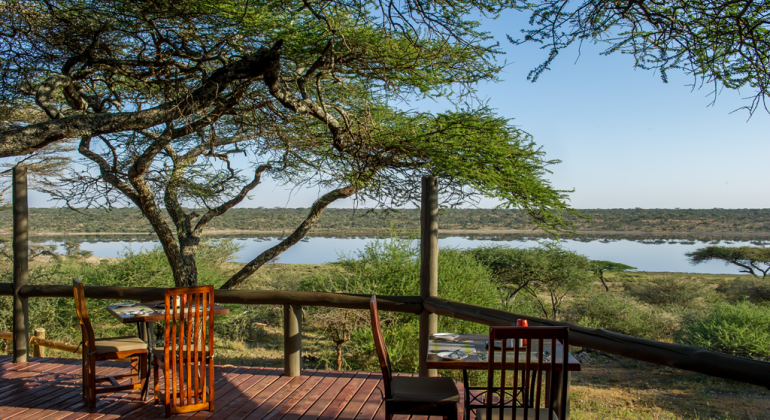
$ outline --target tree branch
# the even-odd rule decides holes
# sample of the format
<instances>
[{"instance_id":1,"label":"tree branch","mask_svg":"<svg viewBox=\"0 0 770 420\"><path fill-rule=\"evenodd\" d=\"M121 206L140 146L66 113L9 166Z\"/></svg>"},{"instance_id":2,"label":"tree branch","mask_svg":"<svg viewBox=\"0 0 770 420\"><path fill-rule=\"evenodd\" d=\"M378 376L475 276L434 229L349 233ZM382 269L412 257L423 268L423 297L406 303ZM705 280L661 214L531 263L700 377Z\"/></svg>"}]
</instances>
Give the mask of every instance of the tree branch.
<instances>
[{"instance_id":1,"label":"tree branch","mask_svg":"<svg viewBox=\"0 0 770 420\"><path fill-rule=\"evenodd\" d=\"M182 98L161 104L155 107L142 111L101 114L75 115L0 132L0 157L6 157L27 154L60 140L148 128L189 115L211 105L219 93L236 80L250 80L262 76L269 68L277 66L280 60L279 51L282 46L282 41L278 41L271 49L262 48L255 53L220 68L207 77L201 86Z\"/></svg>"},{"instance_id":2,"label":"tree branch","mask_svg":"<svg viewBox=\"0 0 770 420\"><path fill-rule=\"evenodd\" d=\"M306 219L285 239L275 246L265 251L250 262L246 264L243 268L222 285L220 289L231 289L237 287L241 284L252 274L262 266L298 242L304 237L320 218L322 212L328 205L337 200L349 197L356 193L357 189L353 185L334 190L324 195L314 203Z\"/></svg>"}]
</instances>

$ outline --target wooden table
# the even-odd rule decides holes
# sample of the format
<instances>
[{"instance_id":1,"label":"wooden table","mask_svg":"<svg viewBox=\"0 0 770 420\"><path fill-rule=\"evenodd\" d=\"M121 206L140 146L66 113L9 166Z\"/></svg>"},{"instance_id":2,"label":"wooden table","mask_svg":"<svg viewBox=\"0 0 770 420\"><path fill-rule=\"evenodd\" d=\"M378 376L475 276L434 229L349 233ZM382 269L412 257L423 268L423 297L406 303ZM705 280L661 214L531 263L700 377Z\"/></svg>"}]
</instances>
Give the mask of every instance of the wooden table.
<instances>
[{"instance_id":1,"label":"wooden table","mask_svg":"<svg viewBox=\"0 0 770 420\"><path fill-rule=\"evenodd\" d=\"M147 398L149 387L149 378L151 371L153 354L152 349L156 346L156 342L164 340L155 340L154 330L155 322L160 321L165 321L165 313L156 311L156 306L164 304L164 302L142 302L133 306L125 308L121 308L114 305L107 306L107 311L114 317L125 324L134 323L137 325L138 336L147 343L148 349L148 358L146 379L142 390L141 397L143 400ZM135 309L139 307L144 307L151 312L143 314L139 314L128 316L122 313L122 309ZM229 313L229 309L215 304L214 307L213 315L224 315Z\"/></svg>"},{"instance_id":2,"label":"wooden table","mask_svg":"<svg viewBox=\"0 0 770 420\"><path fill-rule=\"evenodd\" d=\"M428 352L426 365L428 369L449 369L462 370L465 392L465 419L468 420L470 409L485 407L480 404L473 404L473 401L479 401L470 394L471 389L486 390L486 387L470 387L467 374L467 370L488 370L489 366L486 344L489 339L489 335L466 334L452 341L429 340ZM561 360L563 352L562 344L557 341L555 350L547 348L552 346L551 340L544 340L544 345L558 364L559 369L554 369L561 372ZM461 360L448 360L440 358L436 353L449 350L448 351L460 350L468 353L468 357ZM555 391L556 405L560 405L562 375L554 375L551 381L551 389ZM568 354L567 370L569 380L569 371L581 371L581 365L574 356ZM568 380L567 387L567 412L566 420L569 420L569 400L570 386ZM495 362L495 369L500 371L502 362ZM530 369L537 370L537 363L532 363ZM499 356L500 351L494 353ZM520 368L525 368L521 363ZM483 360L478 357L482 355Z\"/></svg>"}]
</instances>

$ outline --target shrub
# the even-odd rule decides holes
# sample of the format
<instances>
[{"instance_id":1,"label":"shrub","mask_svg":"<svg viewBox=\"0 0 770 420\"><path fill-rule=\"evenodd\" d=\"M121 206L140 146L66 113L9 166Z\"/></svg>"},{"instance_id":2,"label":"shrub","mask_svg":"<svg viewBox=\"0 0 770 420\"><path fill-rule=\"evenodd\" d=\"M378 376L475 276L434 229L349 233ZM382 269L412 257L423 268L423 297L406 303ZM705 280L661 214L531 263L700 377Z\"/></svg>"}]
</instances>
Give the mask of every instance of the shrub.
<instances>
[{"instance_id":1,"label":"shrub","mask_svg":"<svg viewBox=\"0 0 770 420\"><path fill-rule=\"evenodd\" d=\"M69 258L54 258L46 263L35 263L31 265L29 274L30 284L47 284L70 285L75 277L87 285L121 286L130 287L173 287L174 283L172 274L165 256L160 247L150 250L136 253L129 250L124 253L123 258L112 261L103 260L98 264L85 263L81 260ZM77 344L81 338L81 333L74 309L73 298L33 298L29 300L30 329L41 327L46 329L46 339ZM135 325L118 323L106 312L105 307L114 301L107 300L87 299L86 303L91 321L98 336L122 336L136 334ZM228 278L217 260L208 259L204 256L198 260L199 284L209 284L220 285ZM10 331L12 327L12 297L1 297L0 302L0 330ZM207 245L209 254L221 260L232 247L227 247L223 250L217 249L222 243L216 242ZM12 270L3 270L3 282L11 282ZM241 310L234 306L233 311L236 315ZM218 327L227 323L217 322ZM7 259L0 264L8 264Z\"/></svg>"},{"instance_id":2,"label":"shrub","mask_svg":"<svg viewBox=\"0 0 770 420\"><path fill-rule=\"evenodd\" d=\"M738 277L731 281L723 281L715 291L719 293L723 296L725 300L732 302L749 301L758 304L765 302L770 302L770 285L768 281L755 279L746 276L742 277Z\"/></svg>"},{"instance_id":3,"label":"shrub","mask_svg":"<svg viewBox=\"0 0 770 420\"><path fill-rule=\"evenodd\" d=\"M665 275L651 278L649 282L628 284L625 291L642 302L654 305L670 306L685 309L703 305L704 301L709 300L713 300L716 298L715 293L699 280L688 276L684 277L680 276L676 276Z\"/></svg>"},{"instance_id":4,"label":"shrub","mask_svg":"<svg viewBox=\"0 0 770 420\"><path fill-rule=\"evenodd\" d=\"M670 314L641 303L632 298L612 293L603 292L578 299L572 304L567 313L567 319L571 322L591 328L600 328L628 335L655 340L668 340L678 328L680 322Z\"/></svg>"},{"instance_id":5,"label":"shrub","mask_svg":"<svg viewBox=\"0 0 770 420\"><path fill-rule=\"evenodd\" d=\"M683 330L679 337L680 341L684 344L739 356L770 360L770 307L766 305L758 305L748 302L740 302L733 305L724 303L715 306L712 312L705 316L698 319L689 319L685 321Z\"/></svg>"},{"instance_id":6,"label":"shrub","mask_svg":"<svg viewBox=\"0 0 770 420\"><path fill-rule=\"evenodd\" d=\"M388 240L379 240L369 244L354 257L343 257L337 264L346 270L314 276L302 282L301 290L387 295L419 295L419 249L410 240L393 237ZM466 253L456 249L443 249L439 254L439 296L445 298L483 306L497 308L501 306L498 291L490 279L490 271ZM413 315L396 313L388 314L382 312L381 316L384 337L387 344L394 370L402 372L415 372L418 365L418 317ZM350 332L351 339L347 346L349 352L345 362L349 368L375 371L379 369L370 329L368 325L364 328L358 328ZM487 334L489 327L448 317L439 317L439 331ZM327 360L332 358L330 353Z\"/></svg>"}]
</instances>

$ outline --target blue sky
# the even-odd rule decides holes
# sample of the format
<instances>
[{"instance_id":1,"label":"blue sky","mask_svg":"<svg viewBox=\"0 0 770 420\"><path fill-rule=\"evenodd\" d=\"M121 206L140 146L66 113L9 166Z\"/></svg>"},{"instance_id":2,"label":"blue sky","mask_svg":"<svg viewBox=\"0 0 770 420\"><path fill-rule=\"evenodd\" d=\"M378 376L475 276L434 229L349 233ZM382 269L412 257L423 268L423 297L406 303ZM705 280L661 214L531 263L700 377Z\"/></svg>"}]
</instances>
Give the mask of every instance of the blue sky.
<instances>
[{"instance_id":1,"label":"blue sky","mask_svg":"<svg viewBox=\"0 0 770 420\"><path fill-rule=\"evenodd\" d=\"M770 197L767 186L767 158L770 154L770 115L758 110L750 120L746 111L732 112L747 102L741 98L753 95L753 91L723 91L711 107L710 87L693 90L688 86L693 80L680 73L669 73L669 83L664 84L657 72L633 69L633 57L622 55L600 56L603 45L583 45L579 60L577 47L564 51L535 84L526 80L527 73L544 59L547 53L532 46L516 47L505 41L505 33L516 35L523 16L512 15L484 27L499 40L506 55L500 57L509 63L501 76L502 82L480 86L479 93L502 116L515 119L514 124L533 135L535 142L544 147L549 159L560 159L562 163L553 167L549 179L557 189L576 189L571 195L571 206L579 208L770 208ZM268 183L258 187L252 194L256 200L243 203L240 207L308 207L324 191L312 190L289 191L288 187ZM30 207L55 206L40 194L32 193L30 199ZM442 104L423 102L410 104L414 108L441 111ZM350 200L333 205L337 207L352 207ZM483 201L481 207L492 207L495 202Z\"/></svg>"}]
</instances>

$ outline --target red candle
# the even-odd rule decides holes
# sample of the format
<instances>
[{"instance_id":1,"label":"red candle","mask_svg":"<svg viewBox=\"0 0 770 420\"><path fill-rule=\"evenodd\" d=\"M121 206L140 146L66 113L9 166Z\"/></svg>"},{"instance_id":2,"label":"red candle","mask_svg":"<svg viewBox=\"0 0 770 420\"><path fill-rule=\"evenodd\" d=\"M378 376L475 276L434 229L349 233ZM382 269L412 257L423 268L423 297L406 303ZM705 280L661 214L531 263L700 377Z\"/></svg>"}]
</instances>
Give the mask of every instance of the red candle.
<instances>
[{"instance_id":1,"label":"red candle","mask_svg":"<svg viewBox=\"0 0 770 420\"><path fill-rule=\"evenodd\" d=\"M518 319L517 322L517 326L520 327L528 327L528 321L524 319ZM526 347L527 345L527 340L525 339L520 339L520 347Z\"/></svg>"}]
</instances>

